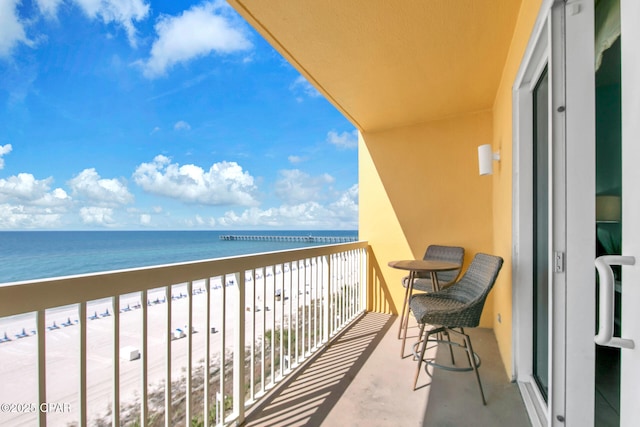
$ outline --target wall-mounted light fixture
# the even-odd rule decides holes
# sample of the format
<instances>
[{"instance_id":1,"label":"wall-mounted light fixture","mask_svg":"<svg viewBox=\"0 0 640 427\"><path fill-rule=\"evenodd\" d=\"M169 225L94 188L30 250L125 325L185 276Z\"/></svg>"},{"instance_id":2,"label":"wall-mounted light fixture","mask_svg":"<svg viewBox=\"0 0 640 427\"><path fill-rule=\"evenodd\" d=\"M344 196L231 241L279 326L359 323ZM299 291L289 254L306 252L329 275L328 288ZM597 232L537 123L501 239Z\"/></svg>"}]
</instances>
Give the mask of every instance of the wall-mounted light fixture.
<instances>
[{"instance_id":1,"label":"wall-mounted light fixture","mask_svg":"<svg viewBox=\"0 0 640 427\"><path fill-rule=\"evenodd\" d=\"M478 147L478 153L479 173L482 177L482 175L491 175L493 172L493 161L500 161L500 152L498 151L494 153L492 150L491 144L485 144Z\"/></svg>"}]
</instances>

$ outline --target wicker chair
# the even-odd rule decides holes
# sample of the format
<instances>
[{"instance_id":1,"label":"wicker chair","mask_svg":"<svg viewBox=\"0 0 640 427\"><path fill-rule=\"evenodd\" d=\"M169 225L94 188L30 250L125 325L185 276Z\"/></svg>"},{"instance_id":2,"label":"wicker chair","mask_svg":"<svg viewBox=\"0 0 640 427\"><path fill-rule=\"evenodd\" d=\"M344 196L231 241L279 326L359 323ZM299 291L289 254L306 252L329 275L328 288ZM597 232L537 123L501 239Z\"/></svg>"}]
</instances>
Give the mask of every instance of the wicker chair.
<instances>
[{"instance_id":1,"label":"wicker chair","mask_svg":"<svg viewBox=\"0 0 640 427\"><path fill-rule=\"evenodd\" d=\"M453 284L460 274L464 258L464 248L453 246L429 245L426 250L423 259L428 260L445 261L459 264L461 268L456 270L448 271L444 271L436 273L441 290ZM413 293L414 292L405 292L405 298L402 309L402 314L398 332L398 339L402 339L402 332L404 329L404 337L406 337L409 315L409 309L408 305ZM433 292L433 285L429 277L428 273L416 273L417 276L414 280L413 290L425 292ZM409 276L405 276L402 280L402 286L407 289L409 281Z\"/></svg>"},{"instance_id":2,"label":"wicker chair","mask_svg":"<svg viewBox=\"0 0 640 427\"><path fill-rule=\"evenodd\" d=\"M460 371L474 371L479 386L483 404L486 404L478 369L481 360L473 350L470 338L464 331L464 327L477 327L488 294L494 285L503 263L502 257L478 253L474 258L469 267L460 280L453 285L438 292L413 296L410 301L410 308L420 326L420 337L423 337L426 324L437 326L433 329L428 330L421 342L421 347L414 382L415 389L430 335L441 333L447 334L451 333L463 338L464 343L460 346L466 350L470 367L466 368L445 367L449 370ZM457 343L449 341L440 341L450 346ZM431 361L426 363L436 367L443 367Z\"/></svg>"}]
</instances>

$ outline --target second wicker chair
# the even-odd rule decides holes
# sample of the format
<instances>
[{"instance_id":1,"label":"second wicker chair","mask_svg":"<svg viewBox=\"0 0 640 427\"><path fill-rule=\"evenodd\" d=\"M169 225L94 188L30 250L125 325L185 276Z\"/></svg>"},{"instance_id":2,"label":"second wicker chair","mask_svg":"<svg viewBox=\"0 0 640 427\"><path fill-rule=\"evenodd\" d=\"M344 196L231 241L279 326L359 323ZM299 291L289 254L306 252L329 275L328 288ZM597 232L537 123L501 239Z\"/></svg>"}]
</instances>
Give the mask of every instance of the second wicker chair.
<instances>
[{"instance_id":1,"label":"second wicker chair","mask_svg":"<svg viewBox=\"0 0 640 427\"><path fill-rule=\"evenodd\" d=\"M478 327L486 299L496 280L504 260L499 256L477 253L461 279L453 285L438 292L416 295L410 299L410 308L420 326L421 347L419 353L417 370L415 375L414 384L415 389L430 335L441 333L452 334L462 337L464 342L461 346L466 350L470 368L447 368L451 370L474 370L484 405L486 402L478 370L480 362L479 357L474 353L470 338L464 331L464 327ZM423 336L426 324L436 326ZM444 344L453 345L449 340ZM437 367L436 363L430 363Z\"/></svg>"},{"instance_id":2,"label":"second wicker chair","mask_svg":"<svg viewBox=\"0 0 640 427\"><path fill-rule=\"evenodd\" d=\"M426 250L423 259L427 260L451 262L460 265L460 269L455 270L438 272L437 277L440 289L444 289L454 283L460 274L464 258L465 251L463 247L438 245L429 245ZM408 305L413 293L405 292L405 299L403 303L401 320L398 332L398 339L402 338L402 331L406 338L406 328L408 327L409 311ZM419 274L414 280L413 291L433 292L433 285L428 274L422 275ZM409 280L409 276L405 276L402 280L402 287L407 288Z\"/></svg>"}]
</instances>

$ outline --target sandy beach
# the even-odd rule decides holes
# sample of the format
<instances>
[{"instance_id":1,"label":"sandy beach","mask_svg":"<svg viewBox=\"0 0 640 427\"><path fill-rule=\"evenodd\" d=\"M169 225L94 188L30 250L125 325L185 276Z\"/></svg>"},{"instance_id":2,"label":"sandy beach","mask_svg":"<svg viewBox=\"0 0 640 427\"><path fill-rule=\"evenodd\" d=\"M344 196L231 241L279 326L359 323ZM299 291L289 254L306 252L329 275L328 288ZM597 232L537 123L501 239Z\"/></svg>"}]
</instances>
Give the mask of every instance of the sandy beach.
<instances>
[{"instance_id":1,"label":"sandy beach","mask_svg":"<svg viewBox=\"0 0 640 427\"><path fill-rule=\"evenodd\" d=\"M0 319L0 338L6 333L11 340L0 344L0 376L2 383L0 390L0 403L15 404L9 411L6 407L0 413L0 425L33 426L37 415L31 411L37 402L36 336L32 334L35 329L35 315L29 314ZM47 402L55 404L48 416L49 425L64 426L78 419L79 361L79 333L77 305L47 310L46 325L54 327L46 331L47 365ZM112 402L113 366L113 308L109 299L87 303L87 384L89 421L105 414ZM265 317L266 330L272 329L275 315L277 324L288 314L288 305L274 299L274 291L281 289L285 300L294 294L294 308L298 303L298 296L307 293L298 282L296 273L290 281L289 274L267 271L266 277L247 281L245 301L246 331L246 345L250 345L252 337L252 317L255 313L255 339L260 340L264 333L263 313ZM142 310L138 306L142 304L139 293L120 297L120 403L130 402L141 395L141 359L129 360L123 349L142 349ZM205 338L209 332L212 361L218 360L221 353L221 334L206 330L206 296L211 295L211 327L221 330L223 296L222 279L211 279L211 292L207 294L204 281L192 284L193 318L193 368L201 366L205 357ZM148 292L148 378L149 390L165 380L166 314L166 296L163 288ZM186 284L173 286L171 330L181 329L186 332L188 313L188 301ZM231 349L234 342L234 310L236 299L237 283L228 277L226 291L226 348ZM187 364L187 338L172 339L172 381L181 377ZM31 405L27 413L21 412L20 405ZM16 339L23 329L28 336ZM251 310L255 290L256 309ZM265 304L264 294L269 296Z\"/></svg>"}]
</instances>

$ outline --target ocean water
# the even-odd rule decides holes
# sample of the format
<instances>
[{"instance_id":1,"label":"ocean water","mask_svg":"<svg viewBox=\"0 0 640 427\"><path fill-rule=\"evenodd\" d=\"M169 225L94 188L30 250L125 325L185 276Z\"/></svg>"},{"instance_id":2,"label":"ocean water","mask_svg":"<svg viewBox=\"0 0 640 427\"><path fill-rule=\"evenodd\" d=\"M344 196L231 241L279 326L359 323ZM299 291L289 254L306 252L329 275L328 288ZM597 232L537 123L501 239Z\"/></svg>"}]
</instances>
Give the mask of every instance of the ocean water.
<instances>
[{"instance_id":1,"label":"ocean water","mask_svg":"<svg viewBox=\"0 0 640 427\"><path fill-rule=\"evenodd\" d=\"M322 245L321 243L262 241L220 241L220 235L319 236L357 237L357 231L298 231L279 231L14 231L0 232L0 283L4 283L79 274L225 257Z\"/></svg>"}]
</instances>

